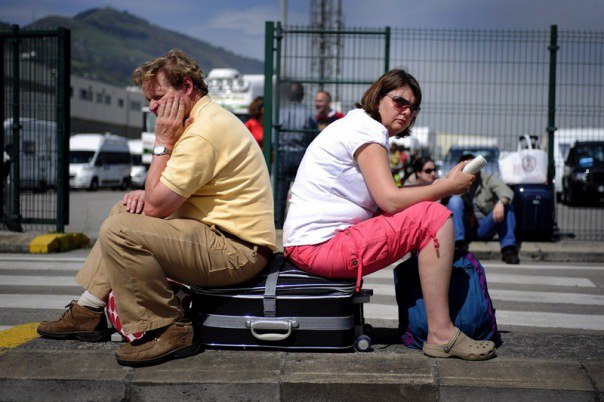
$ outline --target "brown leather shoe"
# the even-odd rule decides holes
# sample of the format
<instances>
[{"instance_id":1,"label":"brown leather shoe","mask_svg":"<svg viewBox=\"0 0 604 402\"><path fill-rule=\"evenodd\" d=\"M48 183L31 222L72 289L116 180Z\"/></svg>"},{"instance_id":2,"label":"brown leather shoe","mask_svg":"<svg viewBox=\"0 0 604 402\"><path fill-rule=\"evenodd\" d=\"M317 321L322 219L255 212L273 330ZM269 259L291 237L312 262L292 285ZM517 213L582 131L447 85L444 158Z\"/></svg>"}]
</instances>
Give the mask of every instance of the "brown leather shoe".
<instances>
[{"instance_id":1,"label":"brown leather shoe","mask_svg":"<svg viewBox=\"0 0 604 402\"><path fill-rule=\"evenodd\" d=\"M78 339L83 341L94 342L107 340L110 334L105 316L103 311L94 311L79 305L74 300L66 306L68 308L58 320L52 321L45 321L39 324L37 331L41 336L56 339Z\"/></svg>"},{"instance_id":2,"label":"brown leather shoe","mask_svg":"<svg viewBox=\"0 0 604 402\"><path fill-rule=\"evenodd\" d=\"M165 327L156 330L148 331L143 338L122 346L117 350L116 357L119 364L129 366L136 367L152 365L161 363L171 359L186 357L197 353L200 347L201 343L194 335L194 330L191 322L181 321L177 321Z\"/></svg>"}]
</instances>

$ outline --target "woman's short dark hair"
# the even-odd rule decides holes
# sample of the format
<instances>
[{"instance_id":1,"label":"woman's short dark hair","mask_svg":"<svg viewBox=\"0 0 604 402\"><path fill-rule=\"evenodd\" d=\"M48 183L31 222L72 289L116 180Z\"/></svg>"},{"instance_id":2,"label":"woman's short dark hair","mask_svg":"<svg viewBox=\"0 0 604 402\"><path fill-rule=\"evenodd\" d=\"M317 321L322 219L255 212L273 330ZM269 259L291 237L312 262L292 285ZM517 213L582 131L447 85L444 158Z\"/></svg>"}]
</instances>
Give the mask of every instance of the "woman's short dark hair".
<instances>
[{"instance_id":1,"label":"woman's short dark hair","mask_svg":"<svg viewBox=\"0 0 604 402\"><path fill-rule=\"evenodd\" d=\"M434 162L430 157L424 156L426 157L421 157L416 159L413 164L413 172L416 173L422 171L426 163L430 162Z\"/></svg>"},{"instance_id":2,"label":"woman's short dark hair","mask_svg":"<svg viewBox=\"0 0 604 402\"><path fill-rule=\"evenodd\" d=\"M416 107L421 106L422 95L420 86L416 79L402 68L398 68L389 71L384 74L370 87L366 90L362 97L360 102L355 107L364 109L370 116L381 123L381 118L379 114L379 103L388 93L404 86L408 85L414 94ZM408 128L396 136L398 137L404 137L411 134L410 128L414 125L416 118L415 116Z\"/></svg>"},{"instance_id":3,"label":"woman's short dark hair","mask_svg":"<svg viewBox=\"0 0 604 402\"><path fill-rule=\"evenodd\" d=\"M262 116L263 112L263 98L262 96L258 96L252 101L248 107L248 113L252 119L260 120Z\"/></svg>"}]
</instances>

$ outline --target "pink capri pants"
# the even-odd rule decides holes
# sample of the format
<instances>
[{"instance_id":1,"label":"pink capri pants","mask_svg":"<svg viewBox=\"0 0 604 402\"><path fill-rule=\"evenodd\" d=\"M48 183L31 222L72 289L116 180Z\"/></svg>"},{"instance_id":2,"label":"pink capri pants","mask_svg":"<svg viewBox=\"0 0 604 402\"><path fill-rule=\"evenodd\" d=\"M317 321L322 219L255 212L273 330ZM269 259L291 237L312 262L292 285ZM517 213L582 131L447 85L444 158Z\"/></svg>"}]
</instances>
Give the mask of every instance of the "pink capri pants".
<instances>
[{"instance_id":1,"label":"pink capri pants","mask_svg":"<svg viewBox=\"0 0 604 402\"><path fill-rule=\"evenodd\" d=\"M409 252L423 249L432 238L436 249L438 248L437 233L452 213L444 206L435 202L421 202L395 214L391 215L384 213L349 227L325 242L313 245L289 246L285 248L285 255L302 270L314 275L331 278L357 278L357 290L360 286L362 277L384 268L400 259Z\"/></svg>"}]
</instances>

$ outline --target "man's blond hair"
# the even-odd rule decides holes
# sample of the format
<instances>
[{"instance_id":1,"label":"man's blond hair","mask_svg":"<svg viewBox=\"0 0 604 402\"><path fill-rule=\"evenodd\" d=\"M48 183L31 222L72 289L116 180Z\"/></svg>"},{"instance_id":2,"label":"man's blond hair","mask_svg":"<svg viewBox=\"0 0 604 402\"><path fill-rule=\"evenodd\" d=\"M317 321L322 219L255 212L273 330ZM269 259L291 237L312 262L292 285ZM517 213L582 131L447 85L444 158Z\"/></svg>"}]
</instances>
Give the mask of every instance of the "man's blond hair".
<instances>
[{"instance_id":1,"label":"man's blond hair","mask_svg":"<svg viewBox=\"0 0 604 402\"><path fill-rule=\"evenodd\" d=\"M167 80L175 89L181 86L185 77L189 77L193 83L194 87L201 91L202 96L206 95L208 91L207 86L203 79L203 73L197 62L182 51L178 49L172 49L164 55L150 61L135 69L132 74L132 79L135 85L142 86L155 81L157 75L161 70L165 75Z\"/></svg>"}]
</instances>

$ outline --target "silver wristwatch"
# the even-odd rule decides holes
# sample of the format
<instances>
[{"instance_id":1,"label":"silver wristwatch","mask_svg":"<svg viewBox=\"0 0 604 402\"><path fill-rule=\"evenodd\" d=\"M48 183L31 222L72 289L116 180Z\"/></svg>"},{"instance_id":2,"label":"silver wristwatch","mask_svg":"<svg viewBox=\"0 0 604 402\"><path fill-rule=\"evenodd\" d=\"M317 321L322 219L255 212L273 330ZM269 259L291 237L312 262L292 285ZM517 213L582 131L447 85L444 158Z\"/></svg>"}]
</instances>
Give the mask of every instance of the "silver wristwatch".
<instances>
[{"instance_id":1,"label":"silver wristwatch","mask_svg":"<svg viewBox=\"0 0 604 402\"><path fill-rule=\"evenodd\" d=\"M161 145L154 147L152 153L155 156L170 155L172 154L172 150L171 150L165 146Z\"/></svg>"}]
</instances>

